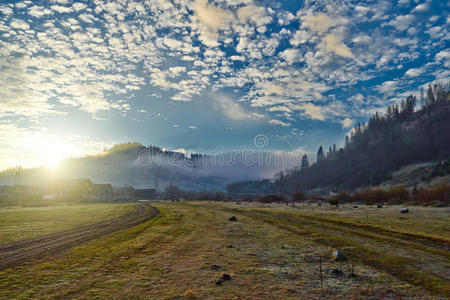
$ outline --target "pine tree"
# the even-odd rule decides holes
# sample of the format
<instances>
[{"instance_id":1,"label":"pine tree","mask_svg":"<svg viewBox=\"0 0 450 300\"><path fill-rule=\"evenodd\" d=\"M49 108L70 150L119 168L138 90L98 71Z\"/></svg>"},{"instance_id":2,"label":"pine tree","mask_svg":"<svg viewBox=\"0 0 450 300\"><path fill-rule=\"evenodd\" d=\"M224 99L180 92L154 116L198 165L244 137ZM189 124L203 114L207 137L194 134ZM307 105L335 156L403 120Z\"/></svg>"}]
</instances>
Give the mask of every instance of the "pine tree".
<instances>
[{"instance_id":1,"label":"pine tree","mask_svg":"<svg viewBox=\"0 0 450 300\"><path fill-rule=\"evenodd\" d=\"M424 91L423 87L421 87L420 92L420 98L422 107L425 106L425 102Z\"/></svg>"},{"instance_id":2,"label":"pine tree","mask_svg":"<svg viewBox=\"0 0 450 300\"><path fill-rule=\"evenodd\" d=\"M392 119L393 115L392 108L390 104L387 108L386 114L386 118L388 119Z\"/></svg>"},{"instance_id":3,"label":"pine tree","mask_svg":"<svg viewBox=\"0 0 450 300\"><path fill-rule=\"evenodd\" d=\"M404 113L408 115L412 114L414 112L414 108L416 103L416 97L412 95L411 95L407 97L405 104L405 109Z\"/></svg>"},{"instance_id":4,"label":"pine tree","mask_svg":"<svg viewBox=\"0 0 450 300\"><path fill-rule=\"evenodd\" d=\"M435 99L433 91L431 87L431 84L429 84L428 87L426 103L428 105L432 105L435 101Z\"/></svg>"},{"instance_id":5,"label":"pine tree","mask_svg":"<svg viewBox=\"0 0 450 300\"><path fill-rule=\"evenodd\" d=\"M299 169L303 170L308 169L310 166L308 158L306 154L302 157L301 166L301 168Z\"/></svg>"},{"instance_id":6,"label":"pine tree","mask_svg":"<svg viewBox=\"0 0 450 300\"><path fill-rule=\"evenodd\" d=\"M320 146L317 153L317 162L320 162L324 160L325 158L323 151L323 150L322 146Z\"/></svg>"},{"instance_id":7,"label":"pine tree","mask_svg":"<svg viewBox=\"0 0 450 300\"><path fill-rule=\"evenodd\" d=\"M393 115L394 119L398 119L399 115L400 115L400 113L399 109L398 104L394 104L393 107Z\"/></svg>"}]
</instances>

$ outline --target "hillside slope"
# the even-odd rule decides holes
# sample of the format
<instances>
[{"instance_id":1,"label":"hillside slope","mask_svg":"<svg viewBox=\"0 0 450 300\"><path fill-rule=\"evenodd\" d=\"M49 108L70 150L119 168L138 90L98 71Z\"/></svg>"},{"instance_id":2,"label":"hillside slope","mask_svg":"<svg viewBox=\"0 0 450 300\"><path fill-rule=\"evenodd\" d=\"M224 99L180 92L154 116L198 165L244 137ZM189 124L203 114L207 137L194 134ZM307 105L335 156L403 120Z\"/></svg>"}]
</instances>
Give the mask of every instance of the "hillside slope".
<instances>
[{"instance_id":1,"label":"hillside slope","mask_svg":"<svg viewBox=\"0 0 450 300\"><path fill-rule=\"evenodd\" d=\"M269 188L266 184L259 184L255 182L240 182L227 186L228 191L234 193L266 193L267 191L286 194L291 194L298 190L311 190L324 192L343 190L352 190L359 187L398 184L415 185L432 182L434 177L444 177L436 181L449 182L447 176L450 172L450 84L444 88L436 85L435 90L438 97L434 97L431 87L428 94L432 95L425 102L421 109L415 111L415 97L410 96L403 102L400 107L396 104L388 107L386 115L382 116L377 113L369 120L368 124L358 124L346 138L344 147L338 150L335 145L329 148L328 153L321 145L318 150L316 162L310 165L306 154L303 158L301 165L287 171L278 173L276 178ZM414 166L401 170L401 168L410 165L426 163L431 161L435 161L430 165L424 165ZM255 190L259 185L263 190Z\"/></svg>"}]
</instances>

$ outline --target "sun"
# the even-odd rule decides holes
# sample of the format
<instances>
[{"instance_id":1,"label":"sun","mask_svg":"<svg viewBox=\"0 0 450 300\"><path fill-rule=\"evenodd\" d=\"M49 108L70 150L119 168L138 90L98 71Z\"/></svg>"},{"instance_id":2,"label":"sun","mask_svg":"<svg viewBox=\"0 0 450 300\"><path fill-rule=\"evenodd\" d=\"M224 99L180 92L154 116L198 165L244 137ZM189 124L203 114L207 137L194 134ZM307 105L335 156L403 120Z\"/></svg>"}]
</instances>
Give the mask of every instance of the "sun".
<instances>
[{"instance_id":1,"label":"sun","mask_svg":"<svg viewBox=\"0 0 450 300\"><path fill-rule=\"evenodd\" d=\"M50 143L46 143L41 147L42 151L42 163L48 168L52 169L56 169L60 166L64 159L72 157L78 153L77 149L73 145L66 143L58 141L59 142L53 141Z\"/></svg>"},{"instance_id":2,"label":"sun","mask_svg":"<svg viewBox=\"0 0 450 300\"><path fill-rule=\"evenodd\" d=\"M49 155L44 159L44 166L50 169L55 169L59 168L60 165L63 159L64 158L60 157L60 154L56 152L51 151L47 154Z\"/></svg>"},{"instance_id":3,"label":"sun","mask_svg":"<svg viewBox=\"0 0 450 300\"><path fill-rule=\"evenodd\" d=\"M42 135L33 135L32 137L26 140L24 150L29 153L30 164L36 166L42 166L46 167L50 169L55 169L59 168L64 159L70 158L75 156L79 154L79 149L71 143L58 136Z\"/></svg>"}]
</instances>

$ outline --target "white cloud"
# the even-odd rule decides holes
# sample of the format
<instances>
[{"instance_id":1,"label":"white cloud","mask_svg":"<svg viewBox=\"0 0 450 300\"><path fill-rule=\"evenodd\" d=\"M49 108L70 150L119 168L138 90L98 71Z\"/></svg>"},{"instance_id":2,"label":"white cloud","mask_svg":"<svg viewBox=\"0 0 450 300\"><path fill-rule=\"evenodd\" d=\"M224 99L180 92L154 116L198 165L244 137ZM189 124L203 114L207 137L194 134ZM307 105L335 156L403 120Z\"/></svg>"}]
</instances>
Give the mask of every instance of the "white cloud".
<instances>
[{"instance_id":1,"label":"white cloud","mask_svg":"<svg viewBox=\"0 0 450 300\"><path fill-rule=\"evenodd\" d=\"M28 14L36 18L39 18L46 15L51 14L51 10L45 8L41 6L33 6L28 9Z\"/></svg>"},{"instance_id":2,"label":"white cloud","mask_svg":"<svg viewBox=\"0 0 450 300\"><path fill-rule=\"evenodd\" d=\"M258 6L254 5L247 5L249 6L244 6L238 9L237 12L237 16L240 22L243 23L251 22L253 23L258 27L264 26L272 21L272 17L270 17L267 13L266 9L263 7Z\"/></svg>"},{"instance_id":3,"label":"white cloud","mask_svg":"<svg viewBox=\"0 0 450 300\"><path fill-rule=\"evenodd\" d=\"M290 48L285 50L284 51L279 53L280 58L281 57L285 60L290 64L292 64L299 61L301 57L300 51L297 49Z\"/></svg>"},{"instance_id":4,"label":"white cloud","mask_svg":"<svg viewBox=\"0 0 450 300\"><path fill-rule=\"evenodd\" d=\"M314 103L308 102L304 102L306 103L295 104L289 105L290 108L294 110L298 110L303 112L303 115L315 120L319 120L323 121L326 119L326 115L324 110L322 106L315 105Z\"/></svg>"},{"instance_id":5,"label":"white cloud","mask_svg":"<svg viewBox=\"0 0 450 300\"><path fill-rule=\"evenodd\" d=\"M23 20L19 19L12 19L10 25L13 28L22 30L26 30L30 29L30 27L28 23Z\"/></svg>"},{"instance_id":6,"label":"white cloud","mask_svg":"<svg viewBox=\"0 0 450 300\"><path fill-rule=\"evenodd\" d=\"M406 30L412 23L415 19L416 18L412 15L399 15L401 16L397 16L395 19L383 24L383 25L388 26L392 26L396 28L397 30L402 31Z\"/></svg>"},{"instance_id":7,"label":"white cloud","mask_svg":"<svg viewBox=\"0 0 450 300\"><path fill-rule=\"evenodd\" d=\"M412 77L416 77L424 73L425 72L425 68L412 68L408 70L405 73L406 76Z\"/></svg>"},{"instance_id":8,"label":"white cloud","mask_svg":"<svg viewBox=\"0 0 450 300\"><path fill-rule=\"evenodd\" d=\"M294 15L282 8L248 0L210 1L203 0L183 1L152 0L138 3L123 1L96 1L88 7L82 3L65 0L52 0L51 12L30 2L8 6L0 5L0 12L4 19L0 24L2 57L25 57L17 65L18 70L7 70L0 88L2 102L1 113L34 116L49 114L64 113L71 107L94 115L106 110L127 111L134 103L135 92L147 85L168 99L176 101L191 101L209 89L216 93L234 90L240 99L214 101L216 108L224 106L234 113L235 120L256 119L263 116L249 111L259 108L269 115L268 120L281 118L290 122L299 116L318 120L338 122L345 117L353 119L376 107L384 106L387 97L371 98L357 94L341 103L330 94L341 88L350 88L355 85L416 60L422 51L433 49L438 53L433 64L427 66L428 74L441 78L448 73L438 71L449 64L448 54L444 51L448 35L445 16L427 24L416 15L396 16L397 12L389 1L381 1L355 6L352 2L320 0L309 2ZM418 73L416 69L410 69L398 80L390 80L378 86L374 90L386 95L396 91L400 92L407 84L401 81ZM7 20L15 10L26 16L26 12L41 19ZM283 27L299 20L299 28ZM419 39L425 31L434 40ZM273 32L267 24L274 24L279 32ZM373 23L369 30L359 23ZM228 119L233 119L232 114L223 112ZM73 13L62 18L61 13ZM17 103L18 96L23 100L22 104ZM407 30L408 36L404 36L402 29ZM368 95L372 89L369 82Z\"/></svg>"},{"instance_id":9,"label":"white cloud","mask_svg":"<svg viewBox=\"0 0 450 300\"><path fill-rule=\"evenodd\" d=\"M179 66L175 67L171 67L170 66L169 71L171 75L171 76L175 77L180 75L182 73L186 72L186 67L182 66Z\"/></svg>"},{"instance_id":10,"label":"white cloud","mask_svg":"<svg viewBox=\"0 0 450 300\"><path fill-rule=\"evenodd\" d=\"M413 10L413 12L423 12L428 10L429 8L429 4L427 3L423 3L421 4L416 6Z\"/></svg>"},{"instance_id":11,"label":"white cloud","mask_svg":"<svg viewBox=\"0 0 450 300\"><path fill-rule=\"evenodd\" d=\"M348 128L352 127L353 123L353 122L350 118L346 118L342 120L341 123L341 124L343 128Z\"/></svg>"},{"instance_id":12,"label":"white cloud","mask_svg":"<svg viewBox=\"0 0 450 300\"><path fill-rule=\"evenodd\" d=\"M72 8L76 11L79 11L85 9L87 7L84 3L78 2L76 2L72 4Z\"/></svg>"},{"instance_id":13,"label":"white cloud","mask_svg":"<svg viewBox=\"0 0 450 300\"><path fill-rule=\"evenodd\" d=\"M89 23L94 23L92 22L96 19L90 14L80 14L78 18L84 22Z\"/></svg>"},{"instance_id":14,"label":"white cloud","mask_svg":"<svg viewBox=\"0 0 450 300\"><path fill-rule=\"evenodd\" d=\"M10 7L4 6L0 6L0 12L4 15L8 16L12 14L13 12L13 11Z\"/></svg>"},{"instance_id":15,"label":"white cloud","mask_svg":"<svg viewBox=\"0 0 450 300\"><path fill-rule=\"evenodd\" d=\"M280 112L291 113L292 111L289 107L285 106L274 106L267 109L270 112Z\"/></svg>"},{"instance_id":16,"label":"white cloud","mask_svg":"<svg viewBox=\"0 0 450 300\"><path fill-rule=\"evenodd\" d=\"M450 50L443 50L436 54L435 59L436 62L441 63L447 68L449 68L450 66Z\"/></svg>"},{"instance_id":17,"label":"white cloud","mask_svg":"<svg viewBox=\"0 0 450 300\"><path fill-rule=\"evenodd\" d=\"M267 122L271 125L276 125L286 127L291 126L291 124L286 122L281 121L276 119L272 119Z\"/></svg>"},{"instance_id":18,"label":"white cloud","mask_svg":"<svg viewBox=\"0 0 450 300\"><path fill-rule=\"evenodd\" d=\"M231 98L223 94L214 95L213 104L215 109L219 110L223 113L225 117L231 120L236 121L255 119L255 117L261 117L261 115L256 114L252 114L246 111L240 104L236 102Z\"/></svg>"},{"instance_id":19,"label":"white cloud","mask_svg":"<svg viewBox=\"0 0 450 300\"><path fill-rule=\"evenodd\" d=\"M319 13L315 15L309 14L301 18L302 23L301 24L302 28L307 28L314 31L319 32L326 32L333 24L333 22L331 18L327 15L322 13Z\"/></svg>"},{"instance_id":20,"label":"white cloud","mask_svg":"<svg viewBox=\"0 0 450 300\"><path fill-rule=\"evenodd\" d=\"M196 0L193 5L193 9L197 18L200 22L203 33L210 37L212 36L215 37L218 29L224 29L231 22L233 22L234 18L233 14L229 11L213 5L208 4L207 0Z\"/></svg>"},{"instance_id":21,"label":"white cloud","mask_svg":"<svg viewBox=\"0 0 450 300\"><path fill-rule=\"evenodd\" d=\"M57 5L53 5L52 7L51 5L51 9L59 13L68 13L72 12L72 8L64 6Z\"/></svg>"},{"instance_id":22,"label":"white cloud","mask_svg":"<svg viewBox=\"0 0 450 300\"><path fill-rule=\"evenodd\" d=\"M324 39L326 46L327 51L333 52L338 55L348 58L353 58L353 55L350 49L343 43L341 38L331 34L328 34Z\"/></svg>"},{"instance_id":23,"label":"white cloud","mask_svg":"<svg viewBox=\"0 0 450 300\"><path fill-rule=\"evenodd\" d=\"M394 95L397 90L398 88L399 90L399 82L394 80L384 81L381 85L378 85L375 89L382 93L389 95Z\"/></svg>"},{"instance_id":24,"label":"white cloud","mask_svg":"<svg viewBox=\"0 0 450 300\"><path fill-rule=\"evenodd\" d=\"M368 35L361 35L356 37L351 40L355 43L358 43L367 44L373 41L372 40Z\"/></svg>"}]
</instances>

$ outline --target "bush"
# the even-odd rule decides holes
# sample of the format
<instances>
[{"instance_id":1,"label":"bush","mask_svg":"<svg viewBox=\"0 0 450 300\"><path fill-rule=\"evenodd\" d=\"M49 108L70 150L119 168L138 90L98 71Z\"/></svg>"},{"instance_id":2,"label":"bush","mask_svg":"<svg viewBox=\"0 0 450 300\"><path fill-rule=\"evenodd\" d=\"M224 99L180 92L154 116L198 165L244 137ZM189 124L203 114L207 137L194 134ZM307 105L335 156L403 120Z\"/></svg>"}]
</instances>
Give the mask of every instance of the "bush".
<instances>
[{"instance_id":1,"label":"bush","mask_svg":"<svg viewBox=\"0 0 450 300\"><path fill-rule=\"evenodd\" d=\"M403 186L392 186L388 191L378 188L377 189L367 188L358 192L354 193L352 200L362 202L368 205L372 205L380 203L389 202L393 202L402 203L406 202L410 200L410 196L408 190Z\"/></svg>"},{"instance_id":2,"label":"bush","mask_svg":"<svg viewBox=\"0 0 450 300\"><path fill-rule=\"evenodd\" d=\"M336 196L333 197L328 200L328 201L330 205L338 206L339 202L339 201Z\"/></svg>"},{"instance_id":3,"label":"bush","mask_svg":"<svg viewBox=\"0 0 450 300\"><path fill-rule=\"evenodd\" d=\"M288 202L287 198L283 195L269 194L271 195L263 195L258 197L256 201L258 202L265 203L277 203L281 202L286 203Z\"/></svg>"},{"instance_id":4,"label":"bush","mask_svg":"<svg viewBox=\"0 0 450 300\"><path fill-rule=\"evenodd\" d=\"M352 202L352 198L351 195L344 191L340 191L335 197L339 203L343 203Z\"/></svg>"},{"instance_id":5,"label":"bush","mask_svg":"<svg viewBox=\"0 0 450 300\"><path fill-rule=\"evenodd\" d=\"M305 195L304 191L300 190L295 191L292 195L292 201L296 202L300 202L305 200Z\"/></svg>"},{"instance_id":6,"label":"bush","mask_svg":"<svg viewBox=\"0 0 450 300\"><path fill-rule=\"evenodd\" d=\"M440 184L440 185L427 189L421 188L420 190L416 190L415 195L414 197L416 201L422 204L431 204L429 203L438 201L444 203L445 205L449 205L450 203L450 184Z\"/></svg>"}]
</instances>

